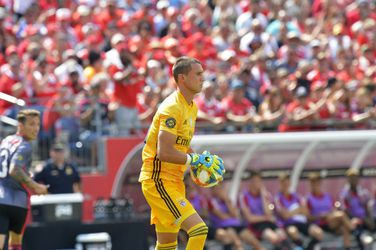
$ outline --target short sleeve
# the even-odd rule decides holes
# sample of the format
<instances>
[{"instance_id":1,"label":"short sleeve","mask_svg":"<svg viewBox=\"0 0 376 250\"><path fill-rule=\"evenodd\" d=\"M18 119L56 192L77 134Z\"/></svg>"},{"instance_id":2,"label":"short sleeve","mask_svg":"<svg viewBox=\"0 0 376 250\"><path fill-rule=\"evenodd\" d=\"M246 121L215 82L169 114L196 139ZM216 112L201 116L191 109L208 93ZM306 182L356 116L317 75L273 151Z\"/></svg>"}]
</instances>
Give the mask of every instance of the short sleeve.
<instances>
[{"instance_id":1,"label":"short sleeve","mask_svg":"<svg viewBox=\"0 0 376 250\"><path fill-rule=\"evenodd\" d=\"M76 168L74 166L73 170L74 174L74 183L79 183L81 180L80 176Z\"/></svg>"},{"instance_id":2,"label":"short sleeve","mask_svg":"<svg viewBox=\"0 0 376 250\"><path fill-rule=\"evenodd\" d=\"M13 165L19 167L28 167L30 166L26 166L30 163L31 159L31 154L32 152L31 147L30 145L26 143L22 143L15 152L11 160L11 166Z\"/></svg>"},{"instance_id":3,"label":"short sleeve","mask_svg":"<svg viewBox=\"0 0 376 250\"><path fill-rule=\"evenodd\" d=\"M33 177L34 181L39 182L40 182L44 183L45 175L45 167L39 172L35 173L34 178Z\"/></svg>"},{"instance_id":4,"label":"short sleeve","mask_svg":"<svg viewBox=\"0 0 376 250\"><path fill-rule=\"evenodd\" d=\"M177 129L180 117L179 114L180 111L176 108L172 106L168 106L170 107L165 107L164 109L160 111L159 115L160 123L160 131L166 131L173 134L177 135L177 133L178 129Z\"/></svg>"}]
</instances>

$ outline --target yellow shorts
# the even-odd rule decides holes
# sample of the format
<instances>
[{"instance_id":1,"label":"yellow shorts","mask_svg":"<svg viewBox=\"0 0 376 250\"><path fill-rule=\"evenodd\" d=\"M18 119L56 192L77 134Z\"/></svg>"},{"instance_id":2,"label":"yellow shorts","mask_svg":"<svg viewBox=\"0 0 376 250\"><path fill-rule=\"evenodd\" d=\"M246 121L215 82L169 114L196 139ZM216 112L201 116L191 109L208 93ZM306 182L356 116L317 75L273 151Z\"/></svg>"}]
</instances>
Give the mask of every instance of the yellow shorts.
<instances>
[{"instance_id":1,"label":"yellow shorts","mask_svg":"<svg viewBox=\"0 0 376 250\"><path fill-rule=\"evenodd\" d=\"M142 181L142 191L147 201L151 208L151 218L150 223L156 225L156 232L162 232L176 233L178 232L183 221L196 212L194 208L185 196L185 187L183 181L179 182L174 182L160 179L158 180L146 180Z\"/></svg>"}]
</instances>

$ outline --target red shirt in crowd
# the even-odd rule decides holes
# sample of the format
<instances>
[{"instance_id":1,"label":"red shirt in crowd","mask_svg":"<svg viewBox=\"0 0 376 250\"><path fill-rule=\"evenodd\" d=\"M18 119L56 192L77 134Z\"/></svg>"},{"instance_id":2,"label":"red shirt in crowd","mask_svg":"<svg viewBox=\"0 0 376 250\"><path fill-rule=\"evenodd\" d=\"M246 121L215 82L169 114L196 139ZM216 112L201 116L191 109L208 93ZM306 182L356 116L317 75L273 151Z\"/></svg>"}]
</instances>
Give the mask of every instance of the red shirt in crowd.
<instances>
[{"instance_id":1,"label":"red shirt in crowd","mask_svg":"<svg viewBox=\"0 0 376 250\"><path fill-rule=\"evenodd\" d=\"M231 111L232 114L241 116L244 115L249 114L250 111L253 106L251 102L246 98L245 97L240 100L241 101L236 103L232 97L231 96L227 96L222 100L223 106L226 111Z\"/></svg>"},{"instance_id":2,"label":"red shirt in crowd","mask_svg":"<svg viewBox=\"0 0 376 250\"><path fill-rule=\"evenodd\" d=\"M196 105L197 105L199 110L213 117L223 117L225 116L223 108L221 107L221 103L217 101L217 100L213 98L212 100L208 101L202 96L204 95L199 95L195 100Z\"/></svg>"},{"instance_id":3,"label":"red shirt in crowd","mask_svg":"<svg viewBox=\"0 0 376 250\"><path fill-rule=\"evenodd\" d=\"M9 70L5 71L0 78L0 92L13 96L13 92L12 89L14 85L20 81L20 79L16 76ZM2 114L6 109L11 108L13 104L2 99L0 99L0 114ZM29 97L24 87L23 89L18 96L14 96L20 99L22 99L26 101Z\"/></svg>"},{"instance_id":4,"label":"red shirt in crowd","mask_svg":"<svg viewBox=\"0 0 376 250\"><path fill-rule=\"evenodd\" d=\"M310 130L310 126L308 125L298 125L300 126L293 125L289 125L287 119L285 119L285 121L281 124L280 124L278 129L279 129L280 132L295 131L306 131ZM298 109L309 110L310 108L309 102L307 102L303 107L299 102L295 100L287 105L286 112L288 114L292 114L298 110Z\"/></svg>"},{"instance_id":5,"label":"red shirt in crowd","mask_svg":"<svg viewBox=\"0 0 376 250\"><path fill-rule=\"evenodd\" d=\"M131 74L130 79L125 81L119 82L114 81L115 83L114 91L113 95L114 101L118 102L122 105L129 108L136 108L137 106L137 96L141 91L142 87L145 83L139 79L138 74L135 72ZM117 72L122 72L123 69L121 69L114 65L111 65L108 70L110 74L110 75L114 76Z\"/></svg>"}]
</instances>

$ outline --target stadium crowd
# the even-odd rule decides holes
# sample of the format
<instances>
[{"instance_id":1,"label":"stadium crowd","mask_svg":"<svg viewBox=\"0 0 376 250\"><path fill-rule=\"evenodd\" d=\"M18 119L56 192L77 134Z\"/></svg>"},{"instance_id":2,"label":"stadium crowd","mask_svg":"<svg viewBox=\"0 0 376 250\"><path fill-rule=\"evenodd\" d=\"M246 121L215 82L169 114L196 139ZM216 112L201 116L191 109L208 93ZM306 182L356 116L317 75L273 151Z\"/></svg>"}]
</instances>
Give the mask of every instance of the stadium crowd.
<instances>
[{"instance_id":1,"label":"stadium crowd","mask_svg":"<svg viewBox=\"0 0 376 250\"><path fill-rule=\"evenodd\" d=\"M37 0L0 0L0 92L24 100L26 105L42 111L42 131L39 138L45 147L55 139L69 143L72 151L79 141L89 146L92 153L96 153L95 140L102 135L128 136L132 135L143 136L160 102L175 89L171 76L171 68L177 58L184 55L195 57L204 63L205 77L203 92L197 98L200 119L205 125L199 131L210 132L214 130L251 132L257 129L264 131L298 131L332 129L358 129L371 128L376 117L376 3L370 0L174 0ZM288 234L298 246L301 240L296 233L296 227L313 239L309 244L314 244L322 239L322 230L341 230L345 247L349 244L349 236L352 232L358 240L364 225L365 211L351 210L352 206L362 206L372 198L365 190L345 189L342 199L343 210L332 207L331 198L320 194L318 177L312 177L313 194L303 203L296 194L283 194L285 177L281 177L281 198L270 198L271 206L265 206L265 199L260 197L266 193L257 174L251 181L258 190L245 190L238 204L248 224L240 225L238 211L228 203L221 186L213 190L213 196L207 201L202 197L194 197L196 190L192 191L192 198L205 207L204 212L210 212L209 218L218 224L211 236L240 249L243 241L260 249L258 240L263 236L273 245L283 247ZM9 97L0 95L0 115L14 118L21 107L11 103ZM324 197L328 203L322 208L314 208L317 197ZM282 205L283 195L288 196L288 205ZM336 217L327 223L323 220L328 216ZM258 207L249 207L251 198ZM264 211L264 207L274 207L273 211ZM307 217L314 223L306 225ZM376 217L376 204L372 211Z\"/></svg>"},{"instance_id":2,"label":"stadium crowd","mask_svg":"<svg viewBox=\"0 0 376 250\"><path fill-rule=\"evenodd\" d=\"M203 94L197 97L200 119L211 126L202 129L207 133L218 125L220 131L254 131L256 126L263 131L297 131L317 129L369 128L376 115L375 107L376 53L376 16L375 3L369 0L312 0L271 1L267 0L170 0L149 1L137 0L90 0L62 1L42 0L14 1L2 0L0 10L0 92L25 100L26 105L36 107L43 112L43 138L52 139L58 137L71 143L79 141L89 144L101 135L142 135L161 100L175 88L171 78L171 66L179 56L186 55L194 57L203 62L206 72ZM18 107L2 97L0 101L0 115L14 117ZM223 127L225 121L232 125Z\"/></svg>"}]
</instances>

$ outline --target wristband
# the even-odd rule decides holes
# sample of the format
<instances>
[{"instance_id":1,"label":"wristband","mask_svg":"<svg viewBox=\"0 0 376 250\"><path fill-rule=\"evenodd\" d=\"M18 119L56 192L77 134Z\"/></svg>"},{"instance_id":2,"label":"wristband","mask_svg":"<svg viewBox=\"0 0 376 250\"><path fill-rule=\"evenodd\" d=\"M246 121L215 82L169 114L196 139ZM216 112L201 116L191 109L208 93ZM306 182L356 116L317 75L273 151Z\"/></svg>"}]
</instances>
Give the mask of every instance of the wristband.
<instances>
[{"instance_id":1,"label":"wristband","mask_svg":"<svg viewBox=\"0 0 376 250\"><path fill-rule=\"evenodd\" d=\"M192 156L191 158L190 154L186 154L186 161L185 165L187 165L187 166L191 164L192 160Z\"/></svg>"}]
</instances>

